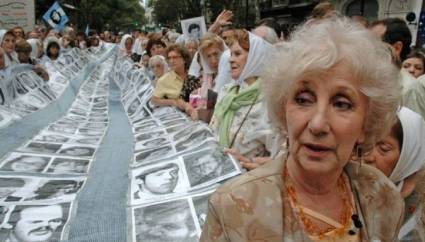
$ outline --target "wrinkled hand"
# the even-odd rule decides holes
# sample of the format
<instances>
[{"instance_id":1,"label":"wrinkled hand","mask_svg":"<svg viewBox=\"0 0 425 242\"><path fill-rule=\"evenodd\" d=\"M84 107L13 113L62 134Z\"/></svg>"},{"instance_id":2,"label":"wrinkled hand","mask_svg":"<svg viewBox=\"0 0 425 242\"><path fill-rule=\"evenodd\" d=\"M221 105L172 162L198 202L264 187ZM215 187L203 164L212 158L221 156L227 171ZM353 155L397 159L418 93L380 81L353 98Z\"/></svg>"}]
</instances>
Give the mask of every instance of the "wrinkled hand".
<instances>
[{"instance_id":1,"label":"wrinkled hand","mask_svg":"<svg viewBox=\"0 0 425 242\"><path fill-rule=\"evenodd\" d=\"M233 12L229 10L223 10L217 17L215 21L215 23L219 24L221 26L233 23L229 20L233 17Z\"/></svg>"},{"instance_id":2,"label":"wrinkled hand","mask_svg":"<svg viewBox=\"0 0 425 242\"><path fill-rule=\"evenodd\" d=\"M193 121L195 121L199 119L198 115L198 111L195 108L191 107L190 108L186 110L186 113L191 117Z\"/></svg>"},{"instance_id":3,"label":"wrinkled hand","mask_svg":"<svg viewBox=\"0 0 425 242\"><path fill-rule=\"evenodd\" d=\"M242 167L248 170L251 170L261 166L262 165L271 160L271 158L269 157L255 157L251 159L241 155L239 151L232 149L225 149L224 152L228 154L230 154L236 159L237 159Z\"/></svg>"}]
</instances>

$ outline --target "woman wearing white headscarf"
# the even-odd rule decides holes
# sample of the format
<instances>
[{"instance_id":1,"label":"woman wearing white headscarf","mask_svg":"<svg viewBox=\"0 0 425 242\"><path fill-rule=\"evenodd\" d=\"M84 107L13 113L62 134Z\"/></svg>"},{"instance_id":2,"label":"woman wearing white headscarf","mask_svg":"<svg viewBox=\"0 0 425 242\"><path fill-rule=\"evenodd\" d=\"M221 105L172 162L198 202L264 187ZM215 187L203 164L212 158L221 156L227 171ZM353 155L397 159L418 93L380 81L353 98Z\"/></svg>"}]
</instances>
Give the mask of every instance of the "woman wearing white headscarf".
<instances>
[{"instance_id":1,"label":"woman wearing white headscarf","mask_svg":"<svg viewBox=\"0 0 425 242\"><path fill-rule=\"evenodd\" d=\"M216 85L216 79L219 68L220 60L223 52L228 49L224 42L220 37L212 33L208 33L202 37L199 48L199 51L196 52L193 59L189 70L189 74L194 76L201 77L201 81L202 85L200 89L195 94L191 95L192 105L197 108L208 109L213 109L215 102L212 97L208 98L208 94L210 90L214 90ZM211 101L207 104L208 99Z\"/></svg>"},{"instance_id":2,"label":"woman wearing white headscarf","mask_svg":"<svg viewBox=\"0 0 425 242\"><path fill-rule=\"evenodd\" d=\"M396 185L405 201L405 215L404 222L399 234L400 241L425 241L424 227L423 206L422 206L425 193L425 189L424 185L419 183L424 183L425 173L425 122L420 115L403 106L398 113L398 121L393 127L389 135L377 143L372 151L364 158L366 163L374 166L383 172Z\"/></svg>"},{"instance_id":3,"label":"woman wearing white headscarf","mask_svg":"<svg viewBox=\"0 0 425 242\"><path fill-rule=\"evenodd\" d=\"M125 34L122 38L120 42L119 49L120 47L120 53L122 56L126 56L131 57L132 53L133 45L134 41L131 35L127 34Z\"/></svg>"},{"instance_id":4,"label":"woman wearing white headscarf","mask_svg":"<svg viewBox=\"0 0 425 242\"><path fill-rule=\"evenodd\" d=\"M272 52L274 47L260 38L244 30L237 30L235 33L235 38L230 46L231 52L230 64L231 66L231 75L234 81L223 87L219 94L210 126L218 137L221 145L232 150L228 153L232 153L240 161L242 166L250 169L254 157L267 157L266 160L269 160L270 153L274 153L272 145L273 143L271 127L267 118L266 108L264 107L263 96L260 90L260 84L262 81L259 77L262 73L266 56Z\"/></svg>"}]
</instances>

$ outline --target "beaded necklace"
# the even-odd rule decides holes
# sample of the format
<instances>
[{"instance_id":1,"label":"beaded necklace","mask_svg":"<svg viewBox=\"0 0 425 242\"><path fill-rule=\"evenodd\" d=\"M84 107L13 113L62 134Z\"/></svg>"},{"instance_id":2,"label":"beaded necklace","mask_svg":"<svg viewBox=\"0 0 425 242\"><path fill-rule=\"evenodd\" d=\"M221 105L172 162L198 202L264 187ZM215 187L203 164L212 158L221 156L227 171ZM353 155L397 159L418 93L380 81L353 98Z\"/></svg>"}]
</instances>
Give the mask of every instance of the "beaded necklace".
<instances>
[{"instance_id":1,"label":"beaded necklace","mask_svg":"<svg viewBox=\"0 0 425 242\"><path fill-rule=\"evenodd\" d=\"M339 221L343 226L339 228L331 228L321 229L307 216L299 202L297 200L297 194L295 189L293 185L290 180L286 164L282 173L282 177L285 182L286 190L289 196L292 207L297 208L297 213L304 227L308 234L322 238L326 236L326 234L332 231L337 235L341 235L346 234L350 227L351 223L352 209L353 211L351 201L346 183L344 178L342 175L338 178L337 185L338 189L338 193L341 194L341 199L343 203L343 211L340 216Z\"/></svg>"}]
</instances>

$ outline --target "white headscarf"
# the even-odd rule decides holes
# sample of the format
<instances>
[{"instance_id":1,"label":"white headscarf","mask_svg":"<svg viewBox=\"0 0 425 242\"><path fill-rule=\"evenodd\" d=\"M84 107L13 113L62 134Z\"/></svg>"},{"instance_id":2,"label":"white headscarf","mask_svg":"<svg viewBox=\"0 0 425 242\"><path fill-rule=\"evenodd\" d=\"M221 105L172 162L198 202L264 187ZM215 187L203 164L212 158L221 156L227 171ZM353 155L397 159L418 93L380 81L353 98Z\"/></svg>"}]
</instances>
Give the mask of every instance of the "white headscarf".
<instances>
[{"instance_id":1,"label":"white headscarf","mask_svg":"<svg viewBox=\"0 0 425 242\"><path fill-rule=\"evenodd\" d=\"M398 187L401 188L402 186L403 180L418 171L425 166L425 122L421 116L415 112L403 106L398 113L398 117L400 121L403 131L403 142L398 162L397 163L389 178L393 182L396 184L401 183Z\"/></svg>"},{"instance_id":2,"label":"white headscarf","mask_svg":"<svg viewBox=\"0 0 425 242\"><path fill-rule=\"evenodd\" d=\"M31 54L30 53L31 58L36 59L38 54L38 44L39 40L37 39L31 38L33 39L28 39L27 42L31 45L32 49Z\"/></svg>"},{"instance_id":3,"label":"white headscarf","mask_svg":"<svg viewBox=\"0 0 425 242\"><path fill-rule=\"evenodd\" d=\"M59 46L59 47L61 46L60 43L59 39L55 36L51 36L47 37L44 41L43 46L44 44L44 52L47 56L47 49L48 45L52 42L56 42Z\"/></svg>"},{"instance_id":4,"label":"white headscarf","mask_svg":"<svg viewBox=\"0 0 425 242\"><path fill-rule=\"evenodd\" d=\"M273 54L273 45L272 45L261 38L249 32L249 40L250 46L247 61L244 68L242 72L236 81L241 87L245 86L245 80L250 77L259 76L263 73L264 65L264 61L267 55Z\"/></svg>"},{"instance_id":5,"label":"white headscarf","mask_svg":"<svg viewBox=\"0 0 425 242\"><path fill-rule=\"evenodd\" d=\"M216 84L214 90L215 92L219 92L222 88L225 85L231 82L232 80L231 73L230 60L231 54L230 49L226 49L222 54L220 58L216 80Z\"/></svg>"},{"instance_id":6,"label":"white headscarf","mask_svg":"<svg viewBox=\"0 0 425 242\"><path fill-rule=\"evenodd\" d=\"M122 38L119 46L120 48L120 50L127 51L125 45L125 43L128 38L132 38L133 37L129 34L125 34Z\"/></svg>"},{"instance_id":7,"label":"white headscarf","mask_svg":"<svg viewBox=\"0 0 425 242\"><path fill-rule=\"evenodd\" d=\"M194 76L199 77L201 73L201 67L204 74L214 74L215 72L210 68L208 64L207 59L200 51L197 51L194 56L191 63L188 74ZM229 49L223 40L220 38L222 42L223 46L223 52L222 54ZM221 61L221 56L220 59ZM199 59L200 61L197 60Z\"/></svg>"},{"instance_id":8,"label":"white headscarf","mask_svg":"<svg viewBox=\"0 0 425 242\"><path fill-rule=\"evenodd\" d=\"M3 38L4 36L7 31L8 30L2 29L0 29L0 48L3 40Z\"/></svg>"}]
</instances>

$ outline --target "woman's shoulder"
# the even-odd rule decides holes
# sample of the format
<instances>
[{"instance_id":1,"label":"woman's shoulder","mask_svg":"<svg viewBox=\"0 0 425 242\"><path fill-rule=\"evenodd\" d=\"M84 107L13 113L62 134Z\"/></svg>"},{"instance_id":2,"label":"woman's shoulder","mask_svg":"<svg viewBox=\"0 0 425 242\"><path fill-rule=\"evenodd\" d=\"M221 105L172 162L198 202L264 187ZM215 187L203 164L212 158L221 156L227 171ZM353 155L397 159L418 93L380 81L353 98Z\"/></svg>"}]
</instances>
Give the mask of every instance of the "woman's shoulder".
<instances>
[{"instance_id":1,"label":"woman's shoulder","mask_svg":"<svg viewBox=\"0 0 425 242\"><path fill-rule=\"evenodd\" d=\"M380 238L384 241L393 241L397 236L401 225L404 212L404 202L400 193L392 182L381 172L377 169L368 165L351 162L346 166L346 171L349 177L353 187L356 200L358 201L359 208L362 214L366 224L373 224L373 226L369 226L367 227L370 238Z\"/></svg>"},{"instance_id":2,"label":"woman's shoulder","mask_svg":"<svg viewBox=\"0 0 425 242\"><path fill-rule=\"evenodd\" d=\"M175 76L175 72L171 70L172 71L169 71L163 74L158 80L158 81L163 80L167 80L171 78L174 78Z\"/></svg>"}]
</instances>

